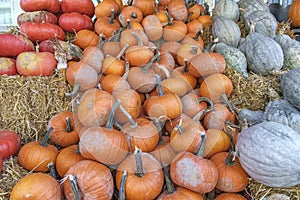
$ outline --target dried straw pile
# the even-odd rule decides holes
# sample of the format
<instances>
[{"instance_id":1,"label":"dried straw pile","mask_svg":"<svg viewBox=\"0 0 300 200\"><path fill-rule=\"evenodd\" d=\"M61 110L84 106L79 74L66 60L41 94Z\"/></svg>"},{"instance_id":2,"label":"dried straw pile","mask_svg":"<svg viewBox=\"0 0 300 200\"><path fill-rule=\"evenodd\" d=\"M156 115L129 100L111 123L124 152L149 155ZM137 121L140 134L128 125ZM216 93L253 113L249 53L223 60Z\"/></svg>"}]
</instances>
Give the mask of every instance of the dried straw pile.
<instances>
[{"instance_id":1,"label":"dried straw pile","mask_svg":"<svg viewBox=\"0 0 300 200\"><path fill-rule=\"evenodd\" d=\"M20 135L23 144L32 141L38 140L45 134L48 120L55 114L64 110L70 110L70 98L65 96L65 93L71 91L71 87L67 83L65 77L65 70L60 70L52 76L48 77L33 77L11 76L0 76L0 129L7 129L15 131ZM5 160L4 162L2 174L0 174L0 200L4 200L9 199L9 193L18 180L26 175L28 171L24 169L18 164L16 155L15 157Z\"/></svg>"}]
</instances>

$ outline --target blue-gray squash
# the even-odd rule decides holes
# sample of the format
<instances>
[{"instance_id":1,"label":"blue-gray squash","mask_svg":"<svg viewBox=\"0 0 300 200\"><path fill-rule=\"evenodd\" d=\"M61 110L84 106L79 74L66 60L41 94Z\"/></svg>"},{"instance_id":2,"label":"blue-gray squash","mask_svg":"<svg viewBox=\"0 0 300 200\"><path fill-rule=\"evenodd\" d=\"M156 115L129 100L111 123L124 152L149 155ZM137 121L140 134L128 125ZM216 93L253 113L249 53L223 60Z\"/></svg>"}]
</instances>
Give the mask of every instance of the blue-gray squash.
<instances>
[{"instance_id":1,"label":"blue-gray squash","mask_svg":"<svg viewBox=\"0 0 300 200\"><path fill-rule=\"evenodd\" d=\"M288 187L300 184L300 134L288 126L275 122L263 122L244 129L239 133L236 145L236 151L238 155L240 163L249 176L255 180L267 186L274 187Z\"/></svg>"},{"instance_id":2,"label":"blue-gray squash","mask_svg":"<svg viewBox=\"0 0 300 200\"><path fill-rule=\"evenodd\" d=\"M248 77L247 66L247 60L244 54L237 48L227 45L224 43L217 43L214 47L215 52L216 52L222 55L225 59L226 63L226 67L230 67L234 68L234 69L245 77L247 78Z\"/></svg>"},{"instance_id":3,"label":"blue-gray squash","mask_svg":"<svg viewBox=\"0 0 300 200\"><path fill-rule=\"evenodd\" d=\"M217 2L213 10L213 16L222 16L232 20L236 22L240 19L239 18L240 13L238 3L233 0L221 0Z\"/></svg>"},{"instance_id":4,"label":"blue-gray squash","mask_svg":"<svg viewBox=\"0 0 300 200\"><path fill-rule=\"evenodd\" d=\"M212 34L214 38L218 38L219 41L231 46L236 47L238 46L241 36L241 32L239 27L236 22L233 21L225 17L221 16L215 16L211 19L213 19L212 32Z\"/></svg>"},{"instance_id":5,"label":"blue-gray squash","mask_svg":"<svg viewBox=\"0 0 300 200\"><path fill-rule=\"evenodd\" d=\"M283 66L284 58L282 49L278 43L273 39L262 34L253 32L253 33L248 34L244 42L240 45L239 49L244 53L247 59L248 69L252 71L257 74L264 76L272 74L274 72L281 70Z\"/></svg>"},{"instance_id":6,"label":"blue-gray squash","mask_svg":"<svg viewBox=\"0 0 300 200\"><path fill-rule=\"evenodd\" d=\"M263 114L264 116L264 111L260 110L255 111L245 108L243 108L239 111L238 116L239 120L242 122L246 121L246 122L248 126L252 126L254 125L262 122Z\"/></svg>"},{"instance_id":7,"label":"blue-gray squash","mask_svg":"<svg viewBox=\"0 0 300 200\"><path fill-rule=\"evenodd\" d=\"M288 36L289 35L283 34L278 34L277 36L276 34L275 40L282 48L284 56L284 61L283 68L288 70L298 68L300 67L300 42L293 39Z\"/></svg>"},{"instance_id":8,"label":"blue-gray squash","mask_svg":"<svg viewBox=\"0 0 300 200\"><path fill-rule=\"evenodd\" d=\"M288 101L296 108L300 111L300 68L296 68L289 71L281 76L280 83L281 90L283 94L284 99L285 99Z\"/></svg>"},{"instance_id":9,"label":"blue-gray squash","mask_svg":"<svg viewBox=\"0 0 300 200\"><path fill-rule=\"evenodd\" d=\"M245 26L248 31L251 29L250 24L253 23L255 24L254 28L254 32L260 33L266 36L273 38L276 36L277 25L277 21L275 17L269 12L268 11L256 10L258 11L254 11L245 18Z\"/></svg>"},{"instance_id":10,"label":"blue-gray squash","mask_svg":"<svg viewBox=\"0 0 300 200\"><path fill-rule=\"evenodd\" d=\"M270 11L279 23L280 22L284 22L288 21L288 14L290 6L291 5L289 5L285 7L281 7L283 6L279 3L271 3L269 6Z\"/></svg>"},{"instance_id":11,"label":"blue-gray squash","mask_svg":"<svg viewBox=\"0 0 300 200\"><path fill-rule=\"evenodd\" d=\"M262 119L264 121L271 121L280 123L286 125L290 127L300 134L300 112L286 100L282 99L284 100L276 100L270 101L267 105L263 114Z\"/></svg>"},{"instance_id":12,"label":"blue-gray squash","mask_svg":"<svg viewBox=\"0 0 300 200\"><path fill-rule=\"evenodd\" d=\"M242 0L238 1L238 4L241 11L240 10L240 14L244 20L246 18L254 11L261 10L263 11L267 11L270 12L270 10L269 8L263 1L259 0Z\"/></svg>"}]
</instances>

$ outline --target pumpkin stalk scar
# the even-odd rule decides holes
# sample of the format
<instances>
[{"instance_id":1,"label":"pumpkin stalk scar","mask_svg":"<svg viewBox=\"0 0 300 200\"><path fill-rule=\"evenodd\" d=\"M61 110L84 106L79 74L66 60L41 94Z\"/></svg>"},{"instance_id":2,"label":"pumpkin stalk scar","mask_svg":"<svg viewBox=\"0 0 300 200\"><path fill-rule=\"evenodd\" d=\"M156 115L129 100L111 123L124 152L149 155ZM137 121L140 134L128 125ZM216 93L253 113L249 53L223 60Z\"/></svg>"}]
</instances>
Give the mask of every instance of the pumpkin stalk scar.
<instances>
[{"instance_id":1,"label":"pumpkin stalk scar","mask_svg":"<svg viewBox=\"0 0 300 200\"><path fill-rule=\"evenodd\" d=\"M136 164L136 169L135 174L136 176L141 178L141 176L142 178L145 174L143 166L142 157L142 152L140 148L139 150L139 148L135 146L135 150L134 152Z\"/></svg>"}]
</instances>

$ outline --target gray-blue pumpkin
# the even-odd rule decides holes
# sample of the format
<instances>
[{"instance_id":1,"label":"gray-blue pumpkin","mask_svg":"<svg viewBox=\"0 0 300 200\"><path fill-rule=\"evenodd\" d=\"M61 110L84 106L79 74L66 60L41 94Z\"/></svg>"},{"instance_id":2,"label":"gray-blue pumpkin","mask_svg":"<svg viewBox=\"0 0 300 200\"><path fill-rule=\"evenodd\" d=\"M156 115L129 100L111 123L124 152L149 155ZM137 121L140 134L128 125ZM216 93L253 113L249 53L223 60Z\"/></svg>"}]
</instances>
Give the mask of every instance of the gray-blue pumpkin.
<instances>
[{"instance_id":1,"label":"gray-blue pumpkin","mask_svg":"<svg viewBox=\"0 0 300 200\"><path fill-rule=\"evenodd\" d=\"M237 47L239 43L241 36L241 32L239 27L236 22L233 21L225 17L221 16L214 16L213 19L214 22L212 26L212 34L214 38L218 38L219 41L224 43L230 46Z\"/></svg>"},{"instance_id":2,"label":"gray-blue pumpkin","mask_svg":"<svg viewBox=\"0 0 300 200\"><path fill-rule=\"evenodd\" d=\"M252 71L257 74L264 76L272 74L274 72L281 70L283 65L284 59L282 48L280 46L276 41L271 38L259 33L254 32L247 35L245 41L241 44L239 48L246 56L248 65L248 69Z\"/></svg>"},{"instance_id":3,"label":"gray-blue pumpkin","mask_svg":"<svg viewBox=\"0 0 300 200\"><path fill-rule=\"evenodd\" d=\"M298 68L300 67L300 42L293 39L288 36L289 35L283 34L278 34L277 36L276 34L275 40L282 48L284 56L284 61L283 68L288 70Z\"/></svg>"},{"instance_id":4,"label":"gray-blue pumpkin","mask_svg":"<svg viewBox=\"0 0 300 200\"><path fill-rule=\"evenodd\" d=\"M272 187L288 187L300 184L300 134L288 126L275 122L263 122L245 129L244 129L239 133L236 145L236 149L241 165L251 178L265 185Z\"/></svg>"},{"instance_id":5,"label":"gray-blue pumpkin","mask_svg":"<svg viewBox=\"0 0 300 200\"><path fill-rule=\"evenodd\" d=\"M217 2L213 10L213 16L222 16L232 20L236 22L240 19L239 18L240 13L238 3L233 0L221 0Z\"/></svg>"},{"instance_id":6,"label":"gray-blue pumpkin","mask_svg":"<svg viewBox=\"0 0 300 200\"><path fill-rule=\"evenodd\" d=\"M240 14L244 20L246 18L254 11L261 10L263 11L267 11L270 12L270 10L269 8L263 1L259 0L239 0L238 3L239 7L241 11L240 10Z\"/></svg>"}]
</instances>

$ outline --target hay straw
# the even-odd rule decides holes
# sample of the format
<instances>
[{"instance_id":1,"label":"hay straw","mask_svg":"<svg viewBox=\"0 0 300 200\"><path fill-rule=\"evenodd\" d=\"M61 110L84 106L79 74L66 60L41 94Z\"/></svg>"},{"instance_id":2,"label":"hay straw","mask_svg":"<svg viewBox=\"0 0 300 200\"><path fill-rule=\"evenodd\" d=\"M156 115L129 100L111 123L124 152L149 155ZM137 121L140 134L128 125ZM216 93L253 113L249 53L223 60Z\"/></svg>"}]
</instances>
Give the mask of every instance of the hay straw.
<instances>
[{"instance_id":1,"label":"hay straw","mask_svg":"<svg viewBox=\"0 0 300 200\"><path fill-rule=\"evenodd\" d=\"M256 200L261 200L272 195L279 194L287 196L291 200L300 200L300 185L298 185L293 187L283 188L275 188L266 186L252 179L250 179L249 182L248 189Z\"/></svg>"}]
</instances>

